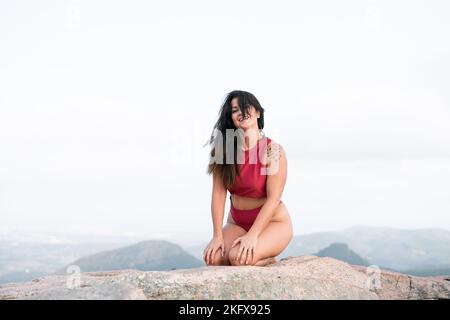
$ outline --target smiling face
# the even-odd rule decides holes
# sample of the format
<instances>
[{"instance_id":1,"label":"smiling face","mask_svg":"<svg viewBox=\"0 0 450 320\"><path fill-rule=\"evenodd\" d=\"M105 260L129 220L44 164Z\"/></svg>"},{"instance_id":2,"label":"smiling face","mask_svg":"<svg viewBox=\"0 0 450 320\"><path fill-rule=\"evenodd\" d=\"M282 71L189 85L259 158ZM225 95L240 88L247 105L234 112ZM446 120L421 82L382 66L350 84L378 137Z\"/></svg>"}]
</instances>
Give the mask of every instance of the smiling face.
<instances>
[{"instance_id":1,"label":"smiling face","mask_svg":"<svg viewBox=\"0 0 450 320\"><path fill-rule=\"evenodd\" d=\"M258 130L258 125L257 121L260 116L260 112L256 110L253 106L250 106L248 110L249 114L243 115L238 105L238 98L234 98L231 102L231 106L232 112L231 114L232 120L236 128L240 128L245 131L251 128Z\"/></svg>"}]
</instances>

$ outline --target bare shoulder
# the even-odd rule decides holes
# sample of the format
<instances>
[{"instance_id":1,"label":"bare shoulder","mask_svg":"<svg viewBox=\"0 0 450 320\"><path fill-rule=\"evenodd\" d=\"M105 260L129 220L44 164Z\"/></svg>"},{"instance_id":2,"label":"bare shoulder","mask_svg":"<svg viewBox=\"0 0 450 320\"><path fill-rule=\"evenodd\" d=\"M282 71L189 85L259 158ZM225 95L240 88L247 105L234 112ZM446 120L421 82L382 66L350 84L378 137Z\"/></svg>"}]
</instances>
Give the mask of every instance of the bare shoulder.
<instances>
[{"instance_id":1,"label":"bare shoulder","mask_svg":"<svg viewBox=\"0 0 450 320\"><path fill-rule=\"evenodd\" d=\"M275 162L279 161L283 162L286 161L286 154L284 149L282 145L276 141L275 141L271 139L270 143L267 144L266 147L264 154L263 161L267 166L271 166Z\"/></svg>"},{"instance_id":2,"label":"bare shoulder","mask_svg":"<svg viewBox=\"0 0 450 320\"><path fill-rule=\"evenodd\" d=\"M286 154L284 149L282 145L276 141L272 140L271 141L267 146L267 156L269 160L269 161L274 160L279 160L282 158L286 159Z\"/></svg>"}]
</instances>

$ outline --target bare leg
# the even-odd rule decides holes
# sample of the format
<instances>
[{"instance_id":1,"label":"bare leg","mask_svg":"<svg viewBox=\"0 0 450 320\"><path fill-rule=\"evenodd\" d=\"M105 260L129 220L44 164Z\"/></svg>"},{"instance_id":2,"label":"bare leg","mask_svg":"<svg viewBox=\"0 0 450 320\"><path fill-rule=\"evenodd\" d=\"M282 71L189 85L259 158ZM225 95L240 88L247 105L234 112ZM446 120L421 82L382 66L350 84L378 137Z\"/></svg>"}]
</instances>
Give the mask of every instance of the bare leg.
<instances>
[{"instance_id":1,"label":"bare leg","mask_svg":"<svg viewBox=\"0 0 450 320\"><path fill-rule=\"evenodd\" d=\"M258 242L254 251L253 261L248 265L254 265L261 266L273 263L276 256L282 252L287 246L292 238L292 225L290 219L283 221L275 221L269 222L265 229L261 233L258 239ZM235 260L240 246L240 244L231 249L229 253L230 261L232 265L245 265L245 260L243 263Z\"/></svg>"},{"instance_id":2,"label":"bare leg","mask_svg":"<svg viewBox=\"0 0 450 320\"><path fill-rule=\"evenodd\" d=\"M239 226L235 224L230 223L226 223L222 230L223 235L224 239L225 253L223 258L221 254L221 250L217 251L214 257L214 262L209 265L230 265L229 258L228 256L230 251L231 246L234 240L239 237L245 234L246 230Z\"/></svg>"},{"instance_id":3,"label":"bare leg","mask_svg":"<svg viewBox=\"0 0 450 320\"><path fill-rule=\"evenodd\" d=\"M258 261L254 264L252 265L257 266L265 266L276 263L276 257L267 257L269 258L264 258Z\"/></svg>"}]
</instances>

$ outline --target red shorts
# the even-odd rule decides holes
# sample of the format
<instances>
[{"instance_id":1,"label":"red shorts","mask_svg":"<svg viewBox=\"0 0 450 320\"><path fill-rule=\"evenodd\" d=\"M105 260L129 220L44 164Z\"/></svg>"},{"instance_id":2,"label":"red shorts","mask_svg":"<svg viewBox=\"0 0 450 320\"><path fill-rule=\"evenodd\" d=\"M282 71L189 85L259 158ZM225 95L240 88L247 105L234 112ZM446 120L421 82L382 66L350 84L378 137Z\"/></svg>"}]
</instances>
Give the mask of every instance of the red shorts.
<instances>
[{"instance_id":1,"label":"red shorts","mask_svg":"<svg viewBox=\"0 0 450 320\"><path fill-rule=\"evenodd\" d=\"M230 195L230 209L232 217L236 225L240 226L248 232L260 211L262 207L262 206L253 209L247 210L243 210L237 209L233 206L232 201Z\"/></svg>"}]
</instances>

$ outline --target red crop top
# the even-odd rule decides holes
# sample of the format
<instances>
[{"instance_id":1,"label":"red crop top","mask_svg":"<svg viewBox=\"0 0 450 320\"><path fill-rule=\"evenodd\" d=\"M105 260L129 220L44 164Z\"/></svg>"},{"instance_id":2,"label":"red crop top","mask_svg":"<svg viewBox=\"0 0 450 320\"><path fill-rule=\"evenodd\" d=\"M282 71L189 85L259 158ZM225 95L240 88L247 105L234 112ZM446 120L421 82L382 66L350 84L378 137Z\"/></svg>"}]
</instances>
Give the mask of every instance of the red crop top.
<instances>
[{"instance_id":1,"label":"red crop top","mask_svg":"<svg viewBox=\"0 0 450 320\"><path fill-rule=\"evenodd\" d=\"M266 166L260 162L263 157L263 153L265 149L270 143L272 139L265 137L260 139L256 145L248 150L244 150L244 163L238 163L240 175L236 177L235 183L232 188L228 188L230 194L235 194L239 196L258 198L262 198L267 196L266 189L266 185L267 175L264 171Z\"/></svg>"}]
</instances>

